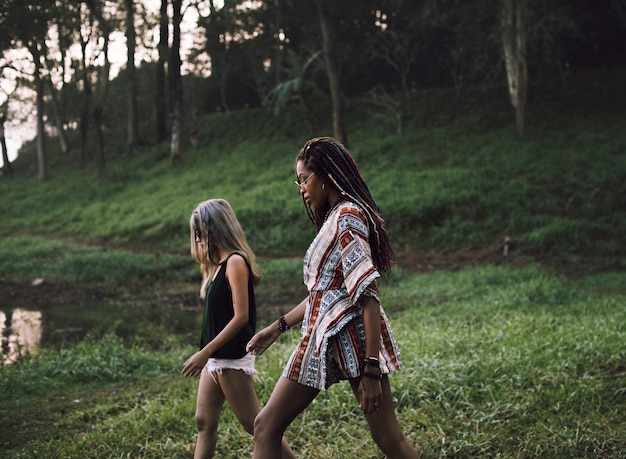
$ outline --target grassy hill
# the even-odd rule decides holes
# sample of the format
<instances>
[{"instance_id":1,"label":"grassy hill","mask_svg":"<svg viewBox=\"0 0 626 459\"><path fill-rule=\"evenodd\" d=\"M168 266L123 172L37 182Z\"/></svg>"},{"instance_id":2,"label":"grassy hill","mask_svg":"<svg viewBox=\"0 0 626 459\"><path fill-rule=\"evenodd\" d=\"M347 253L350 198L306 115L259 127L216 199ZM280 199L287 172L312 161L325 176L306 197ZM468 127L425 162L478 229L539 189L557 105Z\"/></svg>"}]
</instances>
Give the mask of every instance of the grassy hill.
<instances>
[{"instance_id":1,"label":"grassy hill","mask_svg":"<svg viewBox=\"0 0 626 459\"><path fill-rule=\"evenodd\" d=\"M539 82L530 86L525 139L515 137L513 115L505 87L467 88L458 96L451 90L418 90L403 109L403 134L399 136L388 118L376 112L366 100L353 101L348 108L349 146L387 220L399 259L406 269L419 269L449 257L500 260L503 238L512 239L513 256L563 262L570 266L623 266L626 219L626 68L577 74L566 80ZM259 258L300 258L315 232L308 220L293 180L294 157L309 137L331 134L330 123L315 132L308 131L303 114L294 109L276 117L259 108L239 112L207 115L188 120L186 126L196 146L187 145L184 163L173 167L168 158L168 144L147 145L131 157L124 154L124 132L109 132L106 141L106 176L97 179L92 161L80 162L77 148L65 157L59 152L55 139L49 139L50 177L46 183L37 182L35 146L27 145L14 163L15 175L0 178L1 277L18 282L35 276L99 281L107 277L121 279L155 277L165 269L176 267L188 253L188 217L197 202L219 196L231 202ZM31 263L42 256L50 263Z\"/></svg>"}]
</instances>

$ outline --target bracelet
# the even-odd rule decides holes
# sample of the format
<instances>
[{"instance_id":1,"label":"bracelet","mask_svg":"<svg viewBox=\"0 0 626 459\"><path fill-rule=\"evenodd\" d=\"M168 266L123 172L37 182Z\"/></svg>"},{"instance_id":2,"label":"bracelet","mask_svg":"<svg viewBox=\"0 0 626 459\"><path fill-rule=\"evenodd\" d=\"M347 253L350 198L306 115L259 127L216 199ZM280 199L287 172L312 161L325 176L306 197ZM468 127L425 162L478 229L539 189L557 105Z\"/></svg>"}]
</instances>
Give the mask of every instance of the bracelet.
<instances>
[{"instance_id":1,"label":"bracelet","mask_svg":"<svg viewBox=\"0 0 626 459\"><path fill-rule=\"evenodd\" d=\"M378 374L380 375L375 375L370 373L364 372L362 372L362 376L365 377L372 379L382 380L383 378L383 374L381 373Z\"/></svg>"},{"instance_id":2,"label":"bracelet","mask_svg":"<svg viewBox=\"0 0 626 459\"><path fill-rule=\"evenodd\" d=\"M279 331L282 333L290 329L290 327L287 323L285 319L284 315L280 317L278 325L279 325Z\"/></svg>"},{"instance_id":3,"label":"bracelet","mask_svg":"<svg viewBox=\"0 0 626 459\"><path fill-rule=\"evenodd\" d=\"M364 367L367 366L372 366L376 367L380 372L380 361L375 357L368 357L364 359Z\"/></svg>"}]
</instances>

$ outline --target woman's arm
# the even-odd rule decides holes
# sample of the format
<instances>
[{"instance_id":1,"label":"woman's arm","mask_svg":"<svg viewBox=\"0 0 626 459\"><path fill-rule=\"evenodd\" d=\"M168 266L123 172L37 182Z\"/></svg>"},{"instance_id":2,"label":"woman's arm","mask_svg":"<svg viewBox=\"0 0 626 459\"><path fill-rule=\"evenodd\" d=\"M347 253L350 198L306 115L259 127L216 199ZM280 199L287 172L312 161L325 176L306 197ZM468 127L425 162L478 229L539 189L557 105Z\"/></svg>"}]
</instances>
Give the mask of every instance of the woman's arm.
<instances>
[{"instance_id":1,"label":"woman's arm","mask_svg":"<svg viewBox=\"0 0 626 459\"><path fill-rule=\"evenodd\" d=\"M254 355L261 355L278 337L284 330L281 330L280 322L280 318L279 318L253 336L247 345L248 352ZM302 322L304 315L308 298L308 297L304 299L289 312L283 316L287 328L291 328Z\"/></svg>"},{"instance_id":2,"label":"woman's arm","mask_svg":"<svg viewBox=\"0 0 626 459\"><path fill-rule=\"evenodd\" d=\"M219 334L199 351L189 358L185 364L183 370L184 376L193 376L200 373L208 360L215 352L226 344L232 339L248 324L249 318L249 306L248 283L249 270L245 260L239 254L234 254L229 259L225 267L226 271L225 274L231 290L232 294L234 316Z\"/></svg>"},{"instance_id":3,"label":"woman's arm","mask_svg":"<svg viewBox=\"0 0 626 459\"><path fill-rule=\"evenodd\" d=\"M361 295L360 300L363 310L363 317L366 343L365 356L366 360L372 358L378 360L380 349L381 317L379 302L374 297L367 295ZM380 381L380 368L375 365L363 363L363 370L361 380L359 384L359 399L361 407L365 414L370 414L377 410L382 400L382 387Z\"/></svg>"},{"instance_id":4,"label":"woman's arm","mask_svg":"<svg viewBox=\"0 0 626 459\"><path fill-rule=\"evenodd\" d=\"M378 358L380 350L381 317L380 310L380 304L374 297L367 295L363 295L359 298L363 309L363 316L366 344L365 357L371 357Z\"/></svg>"}]
</instances>

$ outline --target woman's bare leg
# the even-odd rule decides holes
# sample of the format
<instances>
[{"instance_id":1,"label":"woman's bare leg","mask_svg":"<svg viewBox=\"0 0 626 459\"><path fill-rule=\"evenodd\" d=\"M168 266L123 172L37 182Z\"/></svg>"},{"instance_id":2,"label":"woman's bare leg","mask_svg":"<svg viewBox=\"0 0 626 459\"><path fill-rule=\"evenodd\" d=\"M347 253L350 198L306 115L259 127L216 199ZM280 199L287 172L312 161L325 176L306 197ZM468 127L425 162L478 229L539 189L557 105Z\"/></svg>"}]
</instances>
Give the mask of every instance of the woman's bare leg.
<instances>
[{"instance_id":1,"label":"woman's bare leg","mask_svg":"<svg viewBox=\"0 0 626 459\"><path fill-rule=\"evenodd\" d=\"M281 440L286 429L293 421L315 398L319 394L319 390L311 387L305 386L282 377L278 381L267 403L257 416L254 425L255 442L253 455L253 459L274 459L281 456Z\"/></svg>"},{"instance_id":2,"label":"woman's bare leg","mask_svg":"<svg viewBox=\"0 0 626 459\"><path fill-rule=\"evenodd\" d=\"M195 419L198 432L195 450L194 459L204 459L211 458L214 453L217 441L217 430L221 411L225 398L220 387L206 370L202 370L198 390Z\"/></svg>"},{"instance_id":3,"label":"woman's bare leg","mask_svg":"<svg viewBox=\"0 0 626 459\"><path fill-rule=\"evenodd\" d=\"M226 399L235 415L246 431L252 435L254 431L254 421L261 408L258 399L254 386L252 378L240 370L224 370L222 374L217 374L218 380ZM283 458L290 459L296 457L286 441L283 438L282 442Z\"/></svg>"},{"instance_id":4,"label":"woman's bare leg","mask_svg":"<svg viewBox=\"0 0 626 459\"><path fill-rule=\"evenodd\" d=\"M419 455L412 445L409 443L401 429L396 418L392 395L388 378L385 374L381 382L383 394L381 404L378 410L369 415L365 415L372 437L378 446L389 459L419 459ZM358 402L359 400L358 386L360 381L358 378L350 380L351 387Z\"/></svg>"}]
</instances>

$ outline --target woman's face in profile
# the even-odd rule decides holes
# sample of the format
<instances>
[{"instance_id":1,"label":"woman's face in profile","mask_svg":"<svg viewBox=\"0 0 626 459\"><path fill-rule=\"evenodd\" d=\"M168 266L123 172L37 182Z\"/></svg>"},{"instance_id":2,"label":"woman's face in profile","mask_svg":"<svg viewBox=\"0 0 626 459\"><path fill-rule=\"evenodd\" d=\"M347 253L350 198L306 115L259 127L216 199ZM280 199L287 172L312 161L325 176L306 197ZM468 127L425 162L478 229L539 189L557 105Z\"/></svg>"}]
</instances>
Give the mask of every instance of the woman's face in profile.
<instances>
[{"instance_id":1,"label":"woman's face in profile","mask_svg":"<svg viewBox=\"0 0 626 459\"><path fill-rule=\"evenodd\" d=\"M327 202L328 198L322 189L322 182L313 171L305 166L303 161L298 161L296 167L297 183L299 183L299 191L303 196L306 203L312 208L316 209L323 205Z\"/></svg>"}]
</instances>

